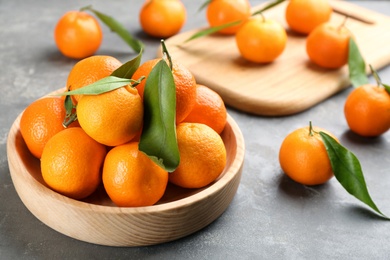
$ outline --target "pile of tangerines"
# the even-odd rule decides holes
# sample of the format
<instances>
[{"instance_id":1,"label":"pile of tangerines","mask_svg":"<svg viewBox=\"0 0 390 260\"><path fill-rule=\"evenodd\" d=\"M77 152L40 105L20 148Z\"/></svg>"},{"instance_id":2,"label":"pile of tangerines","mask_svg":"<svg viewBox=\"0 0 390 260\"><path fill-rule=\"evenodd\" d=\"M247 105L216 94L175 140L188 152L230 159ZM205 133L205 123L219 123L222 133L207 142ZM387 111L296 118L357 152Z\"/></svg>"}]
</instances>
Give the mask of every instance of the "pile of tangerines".
<instances>
[{"instance_id":1,"label":"pile of tangerines","mask_svg":"<svg viewBox=\"0 0 390 260\"><path fill-rule=\"evenodd\" d=\"M91 195L102 182L110 199L118 206L149 206L159 201L166 191L168 182L186 188L199 188L211 184L223 171L226 164L226 152L223 140L220 135L226 126L227 115L224 103L218 94L205 86L197 84L194 77L189 70L178 62L173 61L172 73L176 89L176 129L176 136L181 160L175 171L169 173L139 150L139 141L143 129L144 115L143 95L145 84L150 72L160 59L147 60L137 68L133 75L133 79L146 78L136 86L130 84L98 95L71 95L77 120L65 127L63 123L66 116L65 101L63 97L52 95L39 99L28 106L22 114L20 122L20 131L29 150L36 158L40 159L42 176L46 184L55 191L74 199L82 199ZM66 91L80 89L108 76L123 64L115 58L110 56L92 56L77 62L68 75Z\"/></svg>"},{"instance_id":2,"label":"pile of tangerines","mask_svg":"<svg viewBox=\"0 0 390 260\"><path fill-rule=\"evenodd\" d=\"M288 40L286 29L277 21L266 17L261 10L257 12L251 13L251 7L248 0L236 0L232 1L222 0L214 0L209 3L207 7L207 18L209 25L213 27L221 26L238 21L235 25L224 28L217 32L228 35L235 35L236 44L242 57L252 62L259 63L268 63L273 61L279 57L285 49ZM289 0L285 12L285 18L288 25L291 30L299 34L307 36L306 47L307 54L310 60L321 67L328 68L339 68L346 64L348 52L348 41L350 34L348 30L342 25L335 25L328 23L331 16L332 10L328 0Z\"/></svg>"}]
</instances>

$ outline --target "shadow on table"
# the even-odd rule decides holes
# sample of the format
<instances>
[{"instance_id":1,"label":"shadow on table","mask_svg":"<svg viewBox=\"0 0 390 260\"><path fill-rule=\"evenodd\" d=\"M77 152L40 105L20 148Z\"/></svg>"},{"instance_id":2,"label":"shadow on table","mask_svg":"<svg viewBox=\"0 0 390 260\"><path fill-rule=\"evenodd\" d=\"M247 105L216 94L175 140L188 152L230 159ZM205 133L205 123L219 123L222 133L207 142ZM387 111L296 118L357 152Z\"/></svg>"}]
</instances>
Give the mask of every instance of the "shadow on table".
<instances>
[{"instance_id":1,"label":"shadow on table","mask_svg":"<svg viewBox=\"0 0 390 260\"><path fill-rule=\"evenodd\" d=\"M329 183L326 183L321 185L317 185L311 186L303 185L294 181L286 175L283 173L280 174L279 186L279 190L283 192L285 194L291 197L296 198L301 198L303 197L308 198L316 196L320 193L327 191L330 187Z\"/></svg>"}]
</instances>

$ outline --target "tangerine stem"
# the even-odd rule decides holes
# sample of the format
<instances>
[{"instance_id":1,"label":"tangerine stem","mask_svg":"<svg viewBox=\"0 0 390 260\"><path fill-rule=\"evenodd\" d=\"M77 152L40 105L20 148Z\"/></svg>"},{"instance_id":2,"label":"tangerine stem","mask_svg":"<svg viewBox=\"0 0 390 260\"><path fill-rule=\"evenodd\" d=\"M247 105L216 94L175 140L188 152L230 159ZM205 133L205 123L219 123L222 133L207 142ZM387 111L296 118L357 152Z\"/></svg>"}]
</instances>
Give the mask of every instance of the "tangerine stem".
<instances>
[{"instance_id":1,"label":"tangerine stem","mask_svg":"<svg viewBox=\"0 0 390 260\"><path fill-rule=\"evenodd\" d=\"M313 122L309 121L309 136L314 136L314 134L319 134L319 132L315 131L313 125L312 127L312 123Z\"/></svg>"},{"instance_id":2,"label":"tangerine stem","mask_svg":"<svg viewBox=\"0 0 390 260\"><path fill-rule=\"evenodd\" d=\"M313 128L312 123L313 122L309 121L309 136L313 136L313 132L314 132Z\"/></svg>"},{"instance_id":3,"label":"tangerine stem","mask_svg":"<svg viewBox=\"0 0 390 260\"><path fill-rule=\"evenodd\" d=\"M346 23L349 18L349 17L347 14L344 19L339 28L345 27L345 25Z\"/></svg>"},{"instance_id":4,"label":"tangerine stem","mask_svg":"<svg viewBox=\"0 0 390 260\"><path fill-rule=\"evenodd\" d=\"M135 80L131 79L131 83L130 85L131 87L135 87L141 83L141 81L145 79L145 76L141 76L138 80Z\"/></svg>"},{"instance_id":5,"label":"tangerine stem","mask_svg":"<svg viewBox=\"0 0 390 260\"><path fill-rule=\"evenodd\" d=\"M370 63L369 65L370 69L373 76L376 82L378 87L380 87L382 84L381 80L378 74L374 69Z\"/></svg>"}]
</instances>

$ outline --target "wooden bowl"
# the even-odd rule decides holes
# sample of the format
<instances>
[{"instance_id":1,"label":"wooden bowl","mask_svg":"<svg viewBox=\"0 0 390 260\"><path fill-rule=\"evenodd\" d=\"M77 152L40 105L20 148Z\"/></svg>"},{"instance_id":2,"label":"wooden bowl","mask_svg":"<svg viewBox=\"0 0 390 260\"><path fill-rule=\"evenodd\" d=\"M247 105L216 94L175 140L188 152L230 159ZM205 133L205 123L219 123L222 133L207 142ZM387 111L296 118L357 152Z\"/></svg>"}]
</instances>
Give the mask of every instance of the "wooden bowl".
<instances>
[{"instance_id":1,"label":"wooden bowl","mask_svg":"<svg viewBox=\"0 0 390 260\"><path fill-rule=\"evenodd\" d=\"M47 187L42 178L40 168L40 161L31 155L21 135L19 126L21 115L19 115L13 124L8 135L7 148L9 168L14 185L19 197L32 214L48 226L59 232L76 239L96 244L114 246L142 246L162 243L178 239L193 233L205 227L219 217L225 210L233 199L239 185L244 159L244 141L241 131L233 119L228 115L226 128L221 135L224 141L227 151L227 164L225 170L217 180L205 188L199 189L185 189L172 185L168 186L166 194L156 205L145 207L123 208L115 206L109 199L102 186L92 195L83 201L74 200L59 194Z\"/></svg>"}]
</instances>

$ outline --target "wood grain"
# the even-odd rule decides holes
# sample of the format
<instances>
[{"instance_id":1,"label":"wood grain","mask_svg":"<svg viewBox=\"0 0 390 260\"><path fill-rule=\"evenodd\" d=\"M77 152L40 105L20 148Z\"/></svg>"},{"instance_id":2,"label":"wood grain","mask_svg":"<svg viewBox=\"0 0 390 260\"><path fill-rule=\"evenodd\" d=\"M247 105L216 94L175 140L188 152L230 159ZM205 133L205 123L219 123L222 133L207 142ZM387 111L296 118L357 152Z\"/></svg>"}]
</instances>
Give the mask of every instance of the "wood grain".
<instances>
[{"instance_id":1,"label":"wood grain","mask_svg":"<svg viewBox=\"0 0 390 260\"><path fill-rule=\"evenodd\" d=\"M267 116L278 116L294 114L310 108L340 91L350 86L347 66L337 70L331 70L323 69L309 62L305 49L305 37L289 31L284 16L284 12L287 2L265 12L265 16L279 21L287 30L288 40L286 48L282 55L272 63L264 65L253 64L240 57L234 37L228 36L214 35L203 37L184 44L185 40L201 29L192 30L175 36L166 40L166 44L172 57L185 65L195 76L198 83L203 84L213 89L221 95L227 105L249 113ZM331 22L335 24L342 24L346 13L351 17L347 21L346 25L354 35L367 64L371 64L376 69L382 68L390 63L390 18L386 16L343 1L330 1L335 11L332 15ZM260 8L255 6L254 10ZM157 51L160 56L161 51Z\"/></svg>"},{"instance_id":2,"label":"wood grain","mask_svg":"<svg viewBox=\"0 0 390 260\"><path fill-rule=\"evenodd\" d=\"M174 240L196 232L209 224L221 215L229 205L237 190L240 181L244 158L244 141L241 131L233 119L229 115L227 125L222 135L227 151L227 165L224 171L216 181L203 189L183 189L170 185L165 195L158 204L150 207L128 208L115 207L108 198L102 187L85 201L79 201L68 198L53 191L46 186L41 176L39 160L33 157L28 150L20 132L19 126L21 114L13 123L8 136L7 145L8 161L12 179L16 190L21 200L31 213L48 226L59 232L76 239L96 244L114 246L140 246L157 244Z\"/></svg>"}]
</instances>

